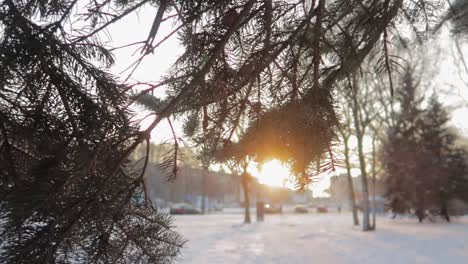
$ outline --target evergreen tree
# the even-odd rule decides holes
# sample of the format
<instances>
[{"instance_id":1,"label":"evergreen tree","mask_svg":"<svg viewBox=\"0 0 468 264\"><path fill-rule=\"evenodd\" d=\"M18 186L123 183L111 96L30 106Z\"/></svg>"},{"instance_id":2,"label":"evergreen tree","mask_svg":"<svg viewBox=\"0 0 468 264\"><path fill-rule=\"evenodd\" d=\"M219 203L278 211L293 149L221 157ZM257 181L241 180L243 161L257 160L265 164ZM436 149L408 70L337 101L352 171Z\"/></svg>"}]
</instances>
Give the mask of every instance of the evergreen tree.
<instances>
[{"instance_id":1,"label":"evergreen tree","mask_svg":"<svg viewBox=\"0 0 468 264\"><path fill-rule=\"evenodd\" d=\"M386 178L387 198L394 213L407 213L417 203L415 195L417 186L421 184L421 162L417 162L422 156L419 152L418 127L421 111L418 107L422 99L417 97L417 85L414 79L414 74L412 69L408 67L403 74L401 88L397 94L400 110L397 117L395 126L391 127L388 132L388 138L383 147L383 163L387 176Z\"/></svg>"},{"instance_id":2,"label":"evergreen tree","mask_svg":"<svg viewBox=\"0 0 468 264\"><path fill-rule=\"evenodd\" d=\"M131 203L131 199L141 186L142 173L134 170L127 157L138 143L149 138L129 121L128 100L126 94L127 87L116 82L115 77L102 69L113 64L113 57L99 40L84 31L68 32L68 22L76 1L22 1L4 0L0 6L0 20L2 29L0 43L0 263L144 263L167 262L175 257L182 243L181 237L170 229L170 219L165 215ZM134 9L134 5L120 7L122 12ZM76 32L85 33L77 37Z\"/></svg>"},{"instance_id":3,"label":"evergreen tree","mask_svg":"<svg viewBox=\"0 0 468 264\"><path fill-rule=\"evenodd\" d=\"M450 222L449 211L449 202L454 198L466 200L467 184L468 183L466 166L465 162L466 152L455 144L455 136L448 131L447 124L449 117L435 96L431 97L427 109L423 111L420 105L421 100L416 97L417 84L415 84L412 70L407 70L400 95L400 112L397 118L397 125L392 127L388 135L388 139L384 146L383 162L387 175L386 181L387 189L387 197L390 202L390 206L394 213L407 213L413 210L420 222L426 218L428 211L444 216L446 220Z\"/></svg>"},{"instance_id":4,"label":"evergreen tree","mask_svg":"<svg viewBox=\"0 0 468 264\"><path fill-rule=\"evenodd\" d=\"M455 0L450 2L449 1L449 6L445 14L441 18L441 20L435 29L437 30L446 22L450 22L451 29L453 34L462 36L466 37L468 33L468 0Z\"/></svg>"},{"instance_id":5,"label":"evergreen tree","mask_svg":"<svg viewBox=\"0 0 468 264\"><path fill-rule=\"evenodd\" d=\"M426 191L430 196L431 205L439 209L439 213L444 216L447 221L450 221L448 209L449 202L455 198L467 201L466 197L468 178L468 173L465 162L467 156L464 149L455 144L456 137L448 131L447 124L449 117L447 112L443 108L435 95L430 98L428 109L423 116L421 141L425 152L431 157L430 161L426 169L428 173L425 180L426 184Z\"/></svg>"}]
</instances>

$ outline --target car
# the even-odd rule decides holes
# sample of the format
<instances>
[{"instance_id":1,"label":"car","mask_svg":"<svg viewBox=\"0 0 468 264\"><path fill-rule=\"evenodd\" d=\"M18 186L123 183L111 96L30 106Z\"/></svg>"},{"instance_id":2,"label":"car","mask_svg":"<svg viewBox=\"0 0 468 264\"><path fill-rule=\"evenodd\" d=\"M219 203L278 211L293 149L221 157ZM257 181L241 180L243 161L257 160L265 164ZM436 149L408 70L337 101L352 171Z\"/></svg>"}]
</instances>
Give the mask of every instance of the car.
<instances>
[{"instance_id":1,"label":"car","mask_svg":"<svg viewBox=\"0 0 468 264\"><path fill-rule=\"evenodd\" d=\"M178 204L173 204L170 209L170 214L199 214L201 213L200 210L199 210L190 204L184 203L176 203Z\"/></svg>"},{"instance_id":2,"label":"car","mask_svg":"<svg viewBox=\"0 0 468 264\"><path fill-rule=\"evenodd\" d=\"M304 206L302 205L298 205L294 207L294 212L297 213L308 213L308 209Z\"/></svg>"},{"instance_id":3,"label":"car","mask_svg":"<svg viewBox=\"0 0 468 264\"><path fill-rule=\"evenodd\" d=\"M216 212L219 212L223 210L223 206L220 204L216 204L212 206L212 210Z\"/></svg>"},{"instance_id":4,"label":"car","mask_svg":"<svg viewBox=\"0 0 468 264\"><path fill-rule=\"evenodd\" d=\"M282 213L282 207L280 206L276 206L272 204L265 204L264 209L266 214L277 214Z\"/></svg>"},{"instance_id":5,"label":"car","mask_svg":"<svg viewBox=\"0 0 468 264\"><path fill-rule=\"evenodd\" d=\"M327 213L328 211L329 210L325 207L317 207L317 213Z\"/></svg>"}]
</instances>

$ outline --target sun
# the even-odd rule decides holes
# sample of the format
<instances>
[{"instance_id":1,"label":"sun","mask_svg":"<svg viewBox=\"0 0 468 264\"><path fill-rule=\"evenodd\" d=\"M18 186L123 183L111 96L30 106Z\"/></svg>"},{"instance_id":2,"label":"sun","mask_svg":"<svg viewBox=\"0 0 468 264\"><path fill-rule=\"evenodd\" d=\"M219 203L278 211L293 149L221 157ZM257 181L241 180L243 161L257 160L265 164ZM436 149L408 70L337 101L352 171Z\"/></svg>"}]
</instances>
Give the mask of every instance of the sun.
<instances>
[{"instance_id":1,"label":"sun","mask_svg":"<svg viewBox=\"0 0 468 264\"><path fill-rule=\"evenodd\" d=\"M295 186L294 181L290 179L291 173L290 168L286 165L282 163L278 160L274 159L267 162L262 165L258 169L258 163L251 163L248 168L249 173L258 179L259 183L274 187L283 187L288 188L293 190L296 189ZM309 189L313 192L314 196L319 197L326 197L330 196L326 192L330 184L330 175L321 175L318 181L309 186Z\"/></svg>"},{"instance_id":2,"label":"sun","mask_svg":"<svg viewBox=\"0 0 468 264\"><path fill-rule=\"evenodd\" d=\"M291 174L289 168L281 163L280 161L276 160L272 160L263 164L257 172L251 173L256 177L257 177L260 183L272 186L284 187L288 185L288 179Z\"/></svg>"}]
</instances>

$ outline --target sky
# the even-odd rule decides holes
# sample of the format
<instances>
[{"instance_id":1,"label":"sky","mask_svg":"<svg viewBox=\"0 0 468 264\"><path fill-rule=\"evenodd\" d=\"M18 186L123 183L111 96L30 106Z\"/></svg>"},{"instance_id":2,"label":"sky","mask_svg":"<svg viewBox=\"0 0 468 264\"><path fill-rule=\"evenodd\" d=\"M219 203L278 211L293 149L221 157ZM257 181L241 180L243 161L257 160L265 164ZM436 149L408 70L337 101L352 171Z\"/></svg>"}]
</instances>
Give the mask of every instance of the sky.
<instances>
[{"instance_id":1,"label":"sky","mask_svg":"<svg viewBox=\"0 0 468 264\"><path fill-rule=\"evenodd\" d=\"M446 29L439 39L440 51L433 54L429 64L427 67L432 70L433 80L430 87L437 89L444 105L453 108L451 124L459 129L462 135L468 136L468 123L466 119L468 115L468 87L461 82L457 67L453 64L452 54L453 44L452 46ZM182 51L176 33L156 49L153 54L147 56L132 75L129 81L134 82L159 82ZM146 39L157 9L151 6L147 6L134 15L131 15L119 22L112 25L108 31L109 45L113 47L123 46L132 42ZM114 51L116 62L111 70L119 79L124 80L128 77L130 70L125 70L141 56L141 55L134 45L127 48L118 49ZM168 124L163 121L152 133L152 142L157 143L170 141L172 137ZM320 176L320 180L311 187L317 196L324 195L324 190L328 188L331 176L337 174L344 173L345 169L339 169L337 172ZM161 25L154 44L172 32L173 23L169 20ZM182 136L181 122L175 121L174 125L177 133ZM258 168L252 167L251 172L259 177L260 172ZM154 91L156 95L164 95L164 89ZM366 151L370 151L370 143L368 139L365 143ZM356 147L356 139L351 139L351 148ZM359 170L353 169L353 176L359 176ZM466 44L463 48L463 54L468 54ZM150 119L143 123L142 129L152 120ZM440 92L442 86L445 92ZM433 91L427 91L428 95Z\"/></svg>"}]
</instances>

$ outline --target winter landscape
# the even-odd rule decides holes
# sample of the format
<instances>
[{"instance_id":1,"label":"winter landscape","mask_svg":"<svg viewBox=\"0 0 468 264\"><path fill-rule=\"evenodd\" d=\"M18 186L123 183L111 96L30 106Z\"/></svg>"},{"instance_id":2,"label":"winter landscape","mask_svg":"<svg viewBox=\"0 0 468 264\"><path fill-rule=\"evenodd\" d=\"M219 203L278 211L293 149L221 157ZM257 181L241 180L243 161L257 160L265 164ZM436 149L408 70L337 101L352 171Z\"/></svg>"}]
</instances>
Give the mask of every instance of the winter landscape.
<instances>
[{"instance_id":1,"label":"winter landscape","mask_svg":"<svg viewBox=\"0 0 468 264\"><path fill-rule=\"evenodd\" d=\"M242 221L242 216L237 214L231 214L196 216L184 216L176 217L174 222L176 229L183 233L188 240L186 247L180 257L182 263L276 263L282 263L301 264L305 263L356 264L375 263L384 264L409 263L466 263L468 259L468 217L456 218L452 224L431 223L417 224L414 219L391 219L387 217L379 217L378 221L379 225L378 232L363 232L358 228L350 225L351 214L347 213L332 214L290 214L269 216L264 222L247 225L238 223Z\"/></svg>"},{"instance_id":2,"label":"winter landscape","mask_svg":"<svg viewBox=\"0 0 468 264\"><path fill-rule=\"evenodd\" d=\"M152 264L156 263L223 264L253 263L266 264L299 263L361 264L468 263L468 0L0 0L0 264Z\"/></svg>"}]
</instances>

